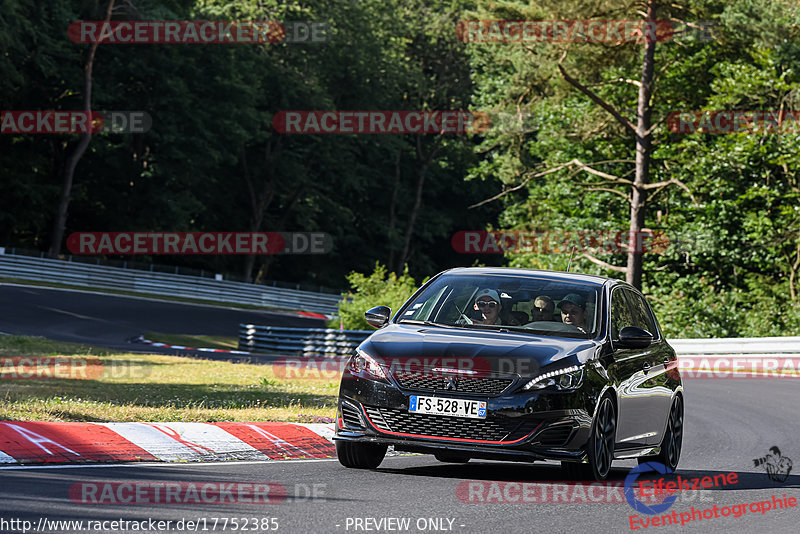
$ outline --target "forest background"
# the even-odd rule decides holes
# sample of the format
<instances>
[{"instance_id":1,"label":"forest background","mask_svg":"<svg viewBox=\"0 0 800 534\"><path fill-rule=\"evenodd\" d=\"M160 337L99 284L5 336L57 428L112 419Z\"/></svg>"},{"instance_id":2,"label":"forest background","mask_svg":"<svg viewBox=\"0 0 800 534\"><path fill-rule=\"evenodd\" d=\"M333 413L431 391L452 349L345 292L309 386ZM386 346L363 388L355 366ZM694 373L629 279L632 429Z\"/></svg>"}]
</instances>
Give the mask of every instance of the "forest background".
<instances>
[{"instance_id":1,"label":"forest background","mask_svg":"<svg viewBox=\"0 0 800 534\"><path fill-rule=\"evenodd\" d=\"M570 270L630 279L646 293L669 337L800 336L800 132L757 132L731 134L675 133L666 119L676 111L800 111L800 4L782 0L699 0L686 2L393 0L326 0L277 2L269 0L118 0L112 3L80 0L6 1L0 15L0 94L3 110L81 110L88 104L95 110L145 110L154 120L148 132L56 135L0 134L0 245L65 255L65 236L78 231L252 231L325 232L333 238L334 250L324 255L136 257L137 261L193 267L259 283L272 279L354 289L357 298L341 309L347 326L358 326L366 306L398 303L426 278L453 265L494 265L565 270L569 253L461 254L450 242L458 231L627 232L633 225L668 236L672 246L640 255L579 249ZM248 20L315 21L327 25L325 42L238 44L81 44L69 40L66 29L76 20L105 20ZM371 134L287 135L273 129L272 117L284 110L475 111L494 117L494 128L468 134ZM670 39L629 41L465 42L460 20L665 20L675 29Z\"/></svg>"}]
</instances>

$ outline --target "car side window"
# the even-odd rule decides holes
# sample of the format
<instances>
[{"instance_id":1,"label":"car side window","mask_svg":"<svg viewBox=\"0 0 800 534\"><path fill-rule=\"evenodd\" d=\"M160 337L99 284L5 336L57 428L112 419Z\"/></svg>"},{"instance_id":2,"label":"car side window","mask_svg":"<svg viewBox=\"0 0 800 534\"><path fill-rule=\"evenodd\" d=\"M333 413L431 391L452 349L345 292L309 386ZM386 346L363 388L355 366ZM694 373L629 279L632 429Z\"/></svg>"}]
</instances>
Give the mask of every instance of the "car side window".
<instances>
[{"instance_id":1,"label":"car side window","mask_svg":"<svg viewBox=\"0 0 800 534\"><path fill-rule=\"evenodd\" d=\"M431 314L435 306L441 299L443 294L448 289L446 286L433 295L426 301L422 304L418 303L412 308L411 308L404 313L403 318L419 320L429 320Z\"/></svg>"},{"instance_id":2,"label":"car side window","mask_svg":"<svg viewBox=\"0 0 800 534\"><path fill-rule=\"evenodd\" d=\"M619 331L626 326L631 326L635 324L626 298L621 288L612 291L611 302L611 336L612 340L619 340Z\"/></svg>"},{"instance_id":3,"label":"car side window","mask_svg":"<svg viewBox=\"0 0 800 534\"><path fill-rule=\"evenodd\" d=\"M630 290L624 290L630 303L633 316L633 325L643 329L649 332L656 338L658 334L649 307L642 296Z\"/></svg>"}]
</instances>

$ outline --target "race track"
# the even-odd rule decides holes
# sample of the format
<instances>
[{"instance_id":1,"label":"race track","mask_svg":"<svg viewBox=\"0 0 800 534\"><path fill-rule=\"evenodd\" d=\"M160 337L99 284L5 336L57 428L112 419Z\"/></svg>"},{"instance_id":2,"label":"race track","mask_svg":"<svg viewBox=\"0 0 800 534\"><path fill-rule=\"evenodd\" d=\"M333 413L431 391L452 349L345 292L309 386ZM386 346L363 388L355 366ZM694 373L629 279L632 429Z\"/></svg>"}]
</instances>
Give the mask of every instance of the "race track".
<instances>
[{"instance_id":1,"label":"race track","mask_svg":"<svg viewBox=\"0 0 800 534\"><path fill-rule=\"evenodd\" d=\"M251 463L175 465L147 464L119 467L11 468L0 470L0 517L22 519L36 523L41 519L153 519L173 521L205 518L208 533L212 518L277 518L280 532L435 532L436 526L463 533L508 532L630 532L633 509L617 494L614 502L590 502L562 486L558 502L473 502L463 490L467 483L536 482L539 496L544 486L552 493L560 472L556 464L512 464L473 461L465 465L442 464L427 456L388 456L377 471L347 470L335 460L297 460ZM800 475L793 474L783 483L770 481L762 469L753 466L753 459L765 455L770 446L777 445L785 457L800 459L796 413L797 381L771 379L703 380L686 382L686 437L678 475L691 478L736 472L737 484L708 490L683 492L667 513L734 505L783 497L800 499ZM223 505L195 500L138 505L73 503L69 491L75 484L111 482L198 482L249 483L270 482L284 485L288 498L276 504L227 503ZM707 519L680 525L640 528L649 532L797 532L798 508ZM409 518L409 529L375 529L377 520L391 517ZM621 483L634 461L618 461L612 479ZM519 490L508 490L508 498L520 500ZM380 523L384 526L402 527L404 523ZM215 531L223 532L220 522Z\"/></svg>"},{"instance_id":2,"label":"race track","mask_svg":"<svg viewBox=\"0 0 800 534\"><path fill-rule=\"evenodd\" d=\"M239 323L293 327L324 328L324 320L291 314L199 305L105 294L20 285L0 284L0 332L12 334L42 336L55 340L82 343L133 352L172 353L176 351L127 343L128 339L148 331L170 334L199 334L238 337Z\"/></svg>"},{"instance_id":3,"label":"race track","mask_svg":"<svg viewBox=\"0 0 800 534\"><path fill-rule=\"evenodd\" d=\"M800 383L797 379L740 378L736 379L685 379L686 421L684 445L678 475L691 478L736 473L734 485L681 493L670 509L654 517L636 513L618 488L585 493L560 481L560 468L554 463L521 464L473 461L465 465L443 464L428 456L391 456L375 471L346 470L335 460L298 460L196 464L145 464L112 466L0 467L0 532L17 531L52 520L83 520L83 525L48 525L51 532L96 532L86 520L171 521L161 532L276 532L304 533L373 532L456 532L465 533L570 532L797 532L800 507L697 520L684 524L632 529L630 516L653 518L676 512L676 517L695 509L710 509L784 498L800 499L800 450L797 409ZM242 321L317 326L319 321L274 314L4 285L0 289L0 331L126 348L125 338L148 330L232 335ZM286 497L269 504L248 502L248 492L223 504L183 493L172 499L126 503L116 500L121 493L97 503L81 496L80 487L120 487L117 482L132 488L194 482L198 488L209 483L254 485L265 482L285 489ZM752 460L764 456L773 445L796 464L784 482L773 481ZM611 481L619 486L636 461L616 461ZM138 531L108 524L105 532ZM530 489L534 498L522 503L522 488ZM238 518L237 529L230 520L223 530L222 518ZM185 521L206 520L189 527Z\"/></svg>"}]
</instances>

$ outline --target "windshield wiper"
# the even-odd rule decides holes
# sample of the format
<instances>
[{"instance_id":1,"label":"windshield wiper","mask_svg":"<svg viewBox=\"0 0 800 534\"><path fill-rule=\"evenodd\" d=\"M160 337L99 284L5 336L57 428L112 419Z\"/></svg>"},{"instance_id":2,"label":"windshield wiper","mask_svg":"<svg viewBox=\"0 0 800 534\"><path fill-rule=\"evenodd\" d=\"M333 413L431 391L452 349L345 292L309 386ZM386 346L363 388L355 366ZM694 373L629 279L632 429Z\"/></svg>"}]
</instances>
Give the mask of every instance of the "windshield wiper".
<instances>
[{"instance_id":1,"label":"windshield wiper","mask_svg":"<svg viewBox=\"0 0 800 534\"><path fill-rule=\"evenodd\" d=\"M446 325L429 321L418 320L410 319L401 319L397 322L399 323L418 324L428 326L450 326Z\"/></svg>"},{"instance_id":2,"label":"windshield wiper","mask_svg":"<svg viewBox=\"0 0 800 534\"><path fill-rule=\"evenodd\" d=\"M548 330L539 330L527 328L522 326L518 326L498 324L490 324L492 325L475 323L470 325L457 325L466 328L472 328L499 331L506 331L525 334L551 337L563 334L572 334L565 332L555 332ZM565 336L569 338L574 336Z\"/></svg>"},{"instance_id":3,"label":"windshield wiper","mask_svg":"<svg viewBox=\"0 0 800 534\"><path fill-rule=\"evenodd\" d=\"M470 325L474 324L472 320L464 313L464 310L459 309L455 302L452 300L448 301L453 305L459 314L461 318L465 320L466 321L466 325Z\"/></svg>"},{"instance_id":4,"label":"windshield wiper","mask_svg":"<svg viewBox=\"0 0 800 534\"><path fill-rule=\"evenodd\" d=\"M486 329L502 331L510 331L526 333L530 333L533 331L524 327L508 325L498 324L483 324L477 323L472 326L483 328Z\"/></svg>"}]
</instances>

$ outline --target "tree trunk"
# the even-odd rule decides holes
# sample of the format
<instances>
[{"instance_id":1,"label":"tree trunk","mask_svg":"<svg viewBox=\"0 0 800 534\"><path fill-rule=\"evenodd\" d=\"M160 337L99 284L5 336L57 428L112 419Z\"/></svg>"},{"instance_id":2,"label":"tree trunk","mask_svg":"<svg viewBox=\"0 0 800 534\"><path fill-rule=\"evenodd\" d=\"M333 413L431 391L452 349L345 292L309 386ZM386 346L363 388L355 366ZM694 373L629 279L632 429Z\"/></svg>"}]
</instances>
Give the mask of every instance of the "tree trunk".
<instances>
[{"instance_id":1,"label":"tree trunk","mask_svg":"<svg viewBox=\"0 0 800 534\"><path fill-rule=\"evenodd\" d=\"M305 185L301 184L294 192L288 202L277 224L277 228L284 229L289 215L305 189ZM259 283L260 280L266 277L271 264L274 259L275 253L270 255L266 255L256 276L254 283Z\"/></svg>"},{"instance_id":2,"label":"tree trunk","mask_svg":"<svg viewBox=\"0 0 800 534\"><path fill-rule=\"evenodd\" d=\"M796 302L797 297L795 289L795 285L797 277L798 269L800 269L800 243L798 243L797 246L796 254L794 263L790 265L790 276L789 280L790 298L792 303Z\"/></svg>"},{"instance_id":3,"label":"tree trunk","mask_svg":"<svg viewBox=\"0 0 800 534\"><path fill-rule=\"evenodd\" d=\"M651 157L651 146L652 136L650 131L651 111L651 100L653 89L654 67L654 60L656 40L649 38L649 33L645 32L645 52L642 67L641 84L639 88L637 115L638 114L635 138L636 142L635 175L632 192L630 215L629 238L629 247L627 255L626 282L641 290L642 282L643 256L641 248L640 232L644 226L645 218L646 193L645 186L649 180L649 172ZM655 21L655 0L648 0L646 22Z\"/></svg>"},{"instance_id":4,"label":"tree trunk","mask_svg":"<svg viewBox=\"0 0 800 534\"><path fill-rule=\"evenodd\" d=\"M89 145L93 126L89 126L89 132L82 134L80 140L66 160L63 183L52 233L51 242L48 255L53 258L57 257L60 251L66 226L69 205L71 198L71 191L76 167ZM94 60L99 41L91 44L87 60L84 67L84 78L83 111L91 113L92 73ZM115 0L110 0L106 12L104 21L109 22Z\"/></svg>"},{"instance_id":5,"label":"tree trunk","mask_svg":"<svg viewBox=\"0 0 800 534\"><path fill-rule=\"evenodd\" d=\"M399 148L395 164L395 179L389 209L389 220L387 234L387 238L389 246L389 256L387 264L390 270L394 270L395 253L394 242L394 237L396 222L396 207L401 178L401 169L400 164L401 160L402 148Z\"/></svg>"},{"instance_id":6,"label":"tree trunk","mask_svg":"<svg viewBox=\"0 0 800 534\"><path fill-rule=\"evenodd\" d=\"M245 146L241 151L243 174L250 196L251 213L248 231L257 232L261 230L265 213L274 198L275 190L273 185L275 152L272 145L272 141L268 140L265 144L264 155L264 176L260 191L256 194L251 172L247 159ZM243 276L246 282L251 281L256 259L256 255L246 255Z\"/></svg>"},{"instance_id":7,"label":"tree trunk","mask_svg":"<svg viewBox=\"0 0 800 534\"><path fill-rule=\"evenodd\" d=\"M417 136L416 143L416 149L418 166L417 181L414 204L410 213L406 230L404 246L393 271L401 275L404 266L408 259L411 242L417 217L420 210L423 190L428 168L435 155L438 150L440 145L436 144L427 155L422 152L422 136Z\"/></svg>"}]
</instances>

